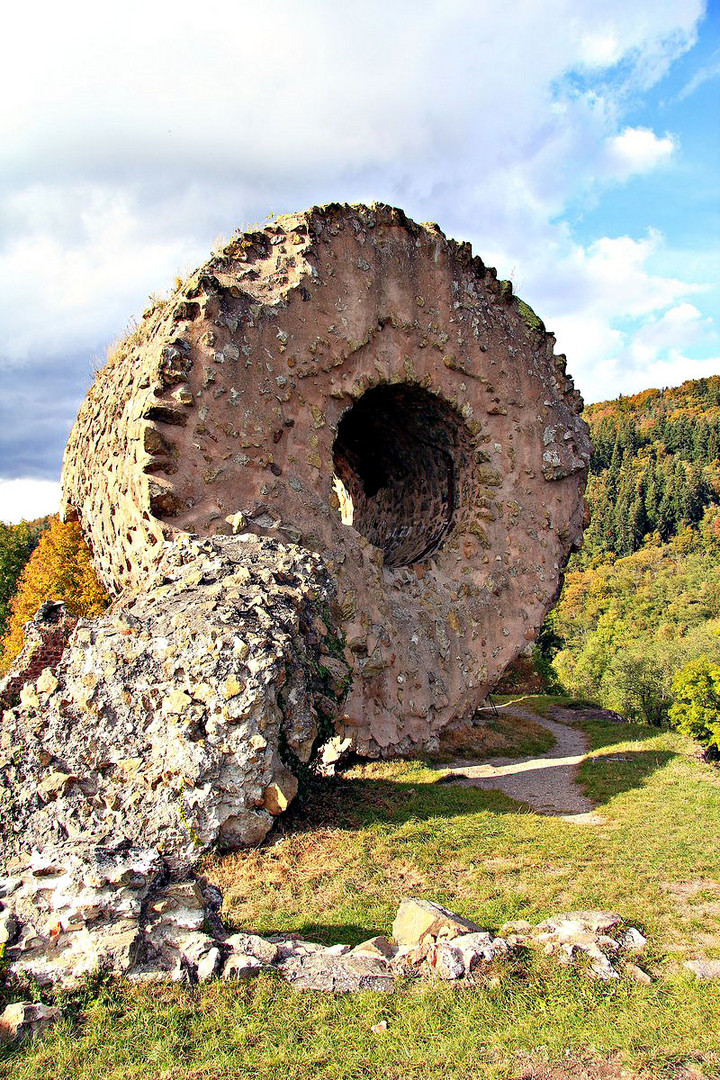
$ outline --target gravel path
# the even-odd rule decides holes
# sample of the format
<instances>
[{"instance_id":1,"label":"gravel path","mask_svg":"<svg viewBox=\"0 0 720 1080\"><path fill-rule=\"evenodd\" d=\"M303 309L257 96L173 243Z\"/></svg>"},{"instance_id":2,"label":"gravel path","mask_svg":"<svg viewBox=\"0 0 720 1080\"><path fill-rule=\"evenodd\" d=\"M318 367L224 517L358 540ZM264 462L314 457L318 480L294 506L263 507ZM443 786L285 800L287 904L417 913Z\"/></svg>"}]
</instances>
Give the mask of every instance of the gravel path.
<instances>
[{"instance_id":1,"label":"gravel path","mask_svg":"<svg viewBox=\"0 0 720 1080\"><path fill-rule=\"evenodd\" d=\"M557 720L544 718L515 706L510 714L525 719L530 719L549 730L555 739L555 746L543 756L514 759L497 757L479 764L468 761L456 761L447 767L447 778L456 783L486 789L497 789L519 802L527 803L532 809L540 813L560 817L574 824L600 824L605 821L595 810L594 804L583 793L576 780L576 769L588 751L588 739L584 733Z\"/></svg>"}]
</instances>

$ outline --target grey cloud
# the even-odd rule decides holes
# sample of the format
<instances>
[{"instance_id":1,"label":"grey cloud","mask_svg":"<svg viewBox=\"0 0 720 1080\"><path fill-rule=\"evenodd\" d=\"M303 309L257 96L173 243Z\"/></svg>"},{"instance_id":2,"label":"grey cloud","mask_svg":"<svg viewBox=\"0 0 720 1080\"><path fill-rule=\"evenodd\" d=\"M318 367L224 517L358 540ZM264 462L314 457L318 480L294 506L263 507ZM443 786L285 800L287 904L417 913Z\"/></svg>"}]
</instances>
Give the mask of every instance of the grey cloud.
<instances>
[{"instance_id":1,"label":"grey cloud","mask_svg":"<svg viewBox=\"0 0 720 1080\"><path fill-rule=\"evenodd\" d=\"M92 374L87 356L77 355L64 359L61 363L37 360L31 365L21 365L1 371L2 397L0 404L0 475L3 479L26 478L57 480L63 451L80 403L90 384Z\"/></svg>"}]
</instances>

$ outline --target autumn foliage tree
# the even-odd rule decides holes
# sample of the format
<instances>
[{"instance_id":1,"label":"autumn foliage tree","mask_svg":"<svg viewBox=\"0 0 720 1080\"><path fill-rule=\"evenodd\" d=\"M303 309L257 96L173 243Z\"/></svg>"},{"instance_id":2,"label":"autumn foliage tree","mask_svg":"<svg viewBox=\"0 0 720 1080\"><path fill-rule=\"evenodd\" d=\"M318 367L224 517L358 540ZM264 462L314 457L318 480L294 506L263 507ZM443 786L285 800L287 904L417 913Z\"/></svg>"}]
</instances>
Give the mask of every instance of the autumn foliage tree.
<instances>
[{"instance_id":1,"label":"autumn foliage tree","mask_svg":"<svg viewBox=\"0 0 720 1080\"><path fill-rule=\"evenodd\" d=\"M49 525L49 519L43 518L31 522L23 521L18 524L8 524L0 522L0 638L5 632L10 616L10 605L17 588L18 579L37 544L40 534Z\"/></svg>"},{"instance_id":2,"label":"autumn foliage tree","mask_svg":"<svg viewBox=\"0 0 720 1080\"><path fill-rule=\"evenodd\" d=\"M0 670L7 670L14 659L21 652L24 642L23 627L35 614L45 600L62 600L73 615L93 617L101 613L110 602L110 598L97 577L90 554L79 526L76 522L62 522L55 516L47 530L43 532L18 581L17 591L10 604L10 616L7 633L0 644Z\"/></svg>"}]
</instances>

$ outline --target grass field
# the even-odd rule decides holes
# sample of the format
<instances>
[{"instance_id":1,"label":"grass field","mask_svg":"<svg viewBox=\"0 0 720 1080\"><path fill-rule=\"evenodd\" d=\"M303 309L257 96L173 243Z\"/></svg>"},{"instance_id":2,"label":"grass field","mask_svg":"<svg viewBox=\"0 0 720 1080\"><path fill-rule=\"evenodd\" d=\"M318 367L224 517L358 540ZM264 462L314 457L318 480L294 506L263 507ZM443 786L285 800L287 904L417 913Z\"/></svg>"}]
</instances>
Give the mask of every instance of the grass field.
<instances>
[{"instance_id":1,"label":"grass field","mask_svg":"<svg viewBox=\"0 0 720 1080\"><path fill-rule=\"evenodd\" d=\"M675 734L621 724L584 723L594 749L580 771L583 784L606 821L601 826L577 825L533 813L498 793L437 783L448 747L429 761L366 763L352 768L341 780L319 784L312 806L289 821L271 843L258 850L208 861L204 872L225 891L225 919L240 929L295 931L325 943L358 942L376 932L388 932L400 898L411 894L437 900L493 930L512 917L534 920L566 909L597 907L615 909L648 936L651 948L643 962L656 977L652 985L595 983L542 957L524 957L493 973L477 988L405 983L394 994L335 997L295 992L270 975L249 984L136 990L109 984L80 1002L43 1042L0 1057L0 1077L22 1080L225 1080L242 1077L413 1078L521 1078L720 1077L720 985L694 980L681 965L690 956L720 957L720 771L699 761L694 744ZM464 744L458 753L542 753L545 733L530 723L514 727L502 716L477 734L477 746ZM381 1018L389 1022L383 1034L370 1031Z\"/></svg>"}]
</instances>

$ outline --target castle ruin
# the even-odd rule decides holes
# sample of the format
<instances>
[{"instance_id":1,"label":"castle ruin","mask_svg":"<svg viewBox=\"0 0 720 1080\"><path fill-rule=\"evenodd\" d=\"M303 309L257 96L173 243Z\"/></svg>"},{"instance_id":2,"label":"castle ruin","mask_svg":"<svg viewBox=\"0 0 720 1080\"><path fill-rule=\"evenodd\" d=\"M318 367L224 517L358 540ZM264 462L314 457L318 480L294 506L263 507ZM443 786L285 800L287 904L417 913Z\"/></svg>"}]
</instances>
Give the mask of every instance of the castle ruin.
<instances>
[{"instance_id":1,"label":"castle ruin","mask_svg":"<svg viewBox=\"0 0 720 1080\"><path fill-rule=\"evenodd\" d=\"M115 349L83 404L66 450L63 473L64 514L79 518L101 577L118 599L106 616L78 624L58 666L27 687L3 721L5 846L13 850L74 840L102 845L111 837L156 847L178 868L190 865L202 849L258 843L294 798L304 772L347 748L374 757L431 747L445 727L469 721L510 661L531 644L559 590L565 560L581 540L589 443L579 396L540 319L465 245L447 239L435 224L418 225L391 207L333 205L285 216L256 231L237 236L146 315L137 330Z\"/></svg>"}]
</instances>

